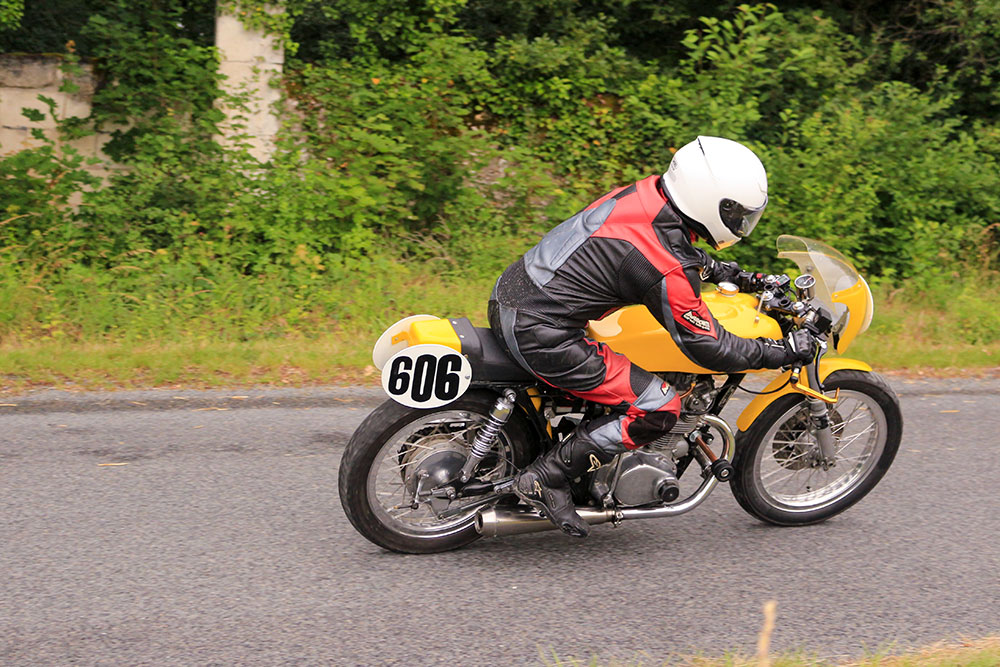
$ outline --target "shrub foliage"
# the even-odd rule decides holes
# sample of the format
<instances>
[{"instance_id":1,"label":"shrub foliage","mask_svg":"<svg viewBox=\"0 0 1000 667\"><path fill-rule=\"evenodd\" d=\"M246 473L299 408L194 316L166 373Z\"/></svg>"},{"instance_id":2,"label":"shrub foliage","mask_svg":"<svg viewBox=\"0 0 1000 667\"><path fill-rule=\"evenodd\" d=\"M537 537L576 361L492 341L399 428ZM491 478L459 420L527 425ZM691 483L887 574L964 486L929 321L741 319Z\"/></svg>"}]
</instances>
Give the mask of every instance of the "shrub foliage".
<instances>
[{"instance_id":1,"label":"shrub foliage","mask_svg":"<svg viewBox=\"0 0 1000 667\"><path fill-rule=\"evenodd\" d=\"M50 142L0 160L0 334L4 339L184 336L246 338L381 324L426 290L426 275L487 291L490 280L552 225L610 187L665 169L673 150L700 134L728 136L751 144L769 169L771 205L756 235L727 254L747 266L773 269L773 240L785 232L831 241L875 278L932 284L972 265L994 269L1000 202L1000 85L1000 12L990 0L906 0L873 5L821 0L755 5L720 4L712 11L693 1L449 0L288 0L288 20L269 20L260 2L228 3L259 24L283 32L295 54L284 69L285 125L274 160L258 165L243 147L217 144L219 84L211 26L215 5L207 0L38 0L27 4L3 1L0 50L64 51L68 69L81 57L91 59L102 76L91 117L61 122L67 139L101 128L116 131L108 151L124 168L102 185L84 171L82 158L69 145Z\"/></svg>"}]
</instances>

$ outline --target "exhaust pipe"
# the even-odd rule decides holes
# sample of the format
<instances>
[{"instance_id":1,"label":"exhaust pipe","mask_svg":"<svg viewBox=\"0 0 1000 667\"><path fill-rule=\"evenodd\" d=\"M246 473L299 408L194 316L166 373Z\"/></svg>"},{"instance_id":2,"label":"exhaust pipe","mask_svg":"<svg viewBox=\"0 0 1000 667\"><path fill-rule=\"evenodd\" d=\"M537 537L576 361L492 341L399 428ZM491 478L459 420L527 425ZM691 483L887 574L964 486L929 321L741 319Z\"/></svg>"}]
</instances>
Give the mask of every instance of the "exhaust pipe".
<instances>
[{"instance_id":1,"label":"exhaust pipe","mask_svg":"<svg viewBox=\"0 0 1000 667\"><path fill-rule=\"evenodd\" d=\"M591 525L629 520L675 516L689 512L704 502L719 482L714 475L708 475L694 493L682 501L653 507L624 508L617 510L576 507L576 511L584 521ZM533 509L523 506L482 509L475 515L475 529L482 537L498 537L551 530L557 527ZM718 460L732 460L735 449L735 436L726 422L715 415L703 415L701 419L718 430L723 436L723 450Z\"/></svg>"},{"instance_id":2,"label":"exhaust pipe","mask_svg":"<svg viewBox=\"0 0 1000 667\"><path fill-rule=\"evenodd\" d=\"M475 518L475 527L477 532L484 537L499 537L552 530L556 529L555 525L535 510L523 506L508 508L492 508L479 511ZM615 515L613 510L597 510L590 508L576 507L577 512L589 525L596 525L612 521Z\"/></svg>"}]
</instances>

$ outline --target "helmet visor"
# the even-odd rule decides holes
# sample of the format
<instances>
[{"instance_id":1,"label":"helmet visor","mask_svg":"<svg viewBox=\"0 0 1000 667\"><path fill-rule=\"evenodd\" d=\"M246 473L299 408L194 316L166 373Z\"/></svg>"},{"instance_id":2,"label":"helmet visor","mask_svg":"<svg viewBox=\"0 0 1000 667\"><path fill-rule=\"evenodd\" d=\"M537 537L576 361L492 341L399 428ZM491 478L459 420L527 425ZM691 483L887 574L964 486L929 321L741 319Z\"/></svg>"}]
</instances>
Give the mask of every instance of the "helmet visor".
<instances>
[{"instance_id":1,"label":"helmet visor","mask_svg":"<svg viewBox=\"0 0 1000 667\"><path fill-rule=\"evenodd\" d=\"M740 238L744 238L750 234L757 224L767 204L767 197L764 202L759 208L748 208L735 200L727 198L721 200L719 206L719 212L721 220L731 232Z\"/></svg>"}]
</instances>

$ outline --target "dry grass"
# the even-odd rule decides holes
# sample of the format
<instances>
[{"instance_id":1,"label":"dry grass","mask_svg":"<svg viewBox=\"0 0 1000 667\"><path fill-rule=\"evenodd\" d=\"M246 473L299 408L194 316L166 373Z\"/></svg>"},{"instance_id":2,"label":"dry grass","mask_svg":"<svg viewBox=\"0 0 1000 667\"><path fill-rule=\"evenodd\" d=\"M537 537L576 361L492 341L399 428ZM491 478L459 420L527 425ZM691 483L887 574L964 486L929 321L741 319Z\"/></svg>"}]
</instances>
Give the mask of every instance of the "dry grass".
<instances>
[{"instance_id":1,"label":"dry grass","mask_svg":"<svg viewBox=\"0 0 1000 667\"><path fill-rule=\"evenodd\" d=\"M366 383L375 381L370 368L370 347L385 324L406 313L423 312L454 316L466 315L483 325L484 299L490 287L479 282L427 284L417 279L396 299L373 295L370 302L344 324L346 328L305 337L292 334L264 336L249 331L242 341L237 333L196 329L179 334L172 330L150 329L160 333L141 342L75 339L71 337L6 337L0 347L0 391L17 391L28 387L49 386L72 389L110 389L124 387L210 387L230 385L260 385L299 386ZM1000 316L990 294L968 288L941 304L941 295L906 290L879 294L876 299L876 317L872 328L848 352L848 356L869 361L876 369L920 376L1000 375Z\"/></svg>"},{"instance_id":2,"label":"dry grass","mask_svg":"<svg viewBox=\"0 0 1000 667\"><path fill-rule=\"evenodd\" d=\"M91 390L158 387L208 388L212 387L262 385L280 386L349 385L374 383L377 378L366 347L356 343L356 337L346 334L312 339L285 339L244 342L221 342L177 341L146 343L46 343L34 345L3 346L0 350L0 391L9 393L35 387L53 387L72 390Z\"/></svg>"},{"instance_id":3,"label":"dry grass","mask_svg":"<svg viewBox=\"0 0 1000 667\"><path fill-rule=\"evenodd\" d=\"M1000 667L1000 636L949 642L941 642L916 650L894 655L884 652L871 655L863 659L850 661L826 660L800 653L771 656L770 646L775 627L777 612L777 601L771 600L763 604L763 622L758 637L756 656L749 657L736 653L731 653L719 658L699 656L675 656L664 659L655 659L648 655L629 661L600 662L595 658L585 661L572 658L562 659L553 651L550 659L543 654L542 663L550 667L787 667Z\"/></svg>"},{"instance_id":4,"label":"dry grass","mask_svg":"<svg viewBox=\"0 0 1000 667\"><path fill-rule=\"evenodd\" d=\"M369 356L374 337L368 334L347 333L312 338L289 338L236 342L166 341L131 343L50 341L33 344L7 344L0 347L0 392L14 392L36 387L88 390L161 387L207 388L225 386L300 386L373 384L378 380ZM954 345L946 348L895 341L878 335L849 351L849 356L869 361L876 369L920 377L949 377L960 376L997 377L1000 373L1000 342L990 345L986 355L980 346Z\"/></svg>"},{"instance_id":5,"label":"dry grass","mask_svg":"<svg viewBox=\"0 0 1000 667\"><path fill-rule=\"evenodd\" d=\"M897 655L879 654L853 661L828 660L801 654L788 654L747 657L739 654L730 654L717 658L698 656L681 656L664 659L656 659L647 655L628 661L616 661L604 662L596 660L562 659L554 655L550 658L542 657L542 663L548 667L996 667L1000 666L1000 636L938 643L921 649Z\"/></svg>"}]
</instances>

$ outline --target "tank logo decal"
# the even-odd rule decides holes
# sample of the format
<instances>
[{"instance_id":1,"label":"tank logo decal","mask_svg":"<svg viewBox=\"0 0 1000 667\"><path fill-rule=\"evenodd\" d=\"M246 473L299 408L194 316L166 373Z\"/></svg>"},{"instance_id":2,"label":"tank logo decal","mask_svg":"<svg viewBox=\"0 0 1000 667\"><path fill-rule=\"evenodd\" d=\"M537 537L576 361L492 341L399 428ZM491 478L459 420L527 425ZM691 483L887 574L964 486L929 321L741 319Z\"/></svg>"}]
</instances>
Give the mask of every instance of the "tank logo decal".
<instances>
[{"instance_id":1,"label":"tank logo decal","mask_svg":"<svg viewBox=\"0 0 1000 667\"><path fill-rule=\"evenodd\" d=\"M602 464L598 458L592 452L589 456L590 468L586 472L588 473L596 471L602 467Z\"/></svg>"}]
</instances>

